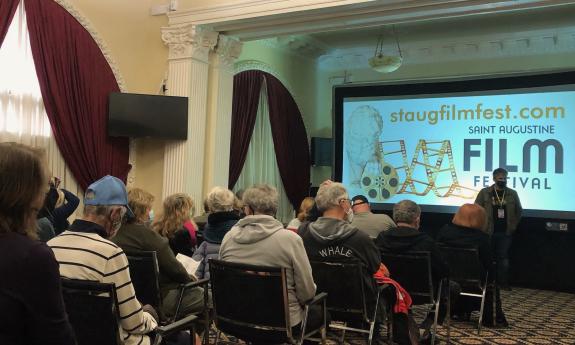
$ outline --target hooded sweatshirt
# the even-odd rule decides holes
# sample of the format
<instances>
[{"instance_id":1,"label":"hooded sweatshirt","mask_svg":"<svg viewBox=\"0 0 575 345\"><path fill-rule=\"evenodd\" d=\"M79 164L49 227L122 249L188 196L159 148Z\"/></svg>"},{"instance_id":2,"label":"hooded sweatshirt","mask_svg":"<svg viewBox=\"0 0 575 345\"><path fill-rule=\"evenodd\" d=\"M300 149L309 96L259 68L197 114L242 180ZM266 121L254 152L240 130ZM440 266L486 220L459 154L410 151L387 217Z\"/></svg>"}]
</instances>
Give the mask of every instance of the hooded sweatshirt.
<instances>
[{"instance_id":1,"label":"hooded sweatshirt","mask_svg":"<svg viewBox=\"0 0 575 345\"><path fill-rule=\"evenodd\" d=\"M302 305L315 296L316 287L314 283L310 264L301 238L293 232L284 230L282 223L270 216L262 215L251 215L240 220L224 237L220 249L220 259L225 261L264 266L272 266L286 268L288 296L290 315L290 322L293 327L301 322L304 310Z\"/></svg>"},{"instance_id":2,"label":"hooded sweatshirt","mask_svg":"<svg viewBox=\"0 0 575 345\"><path fill-rule=\"evenodd\" d=\"M364 285L369 292L368 301L374 300L375 296L375 282L372 275L378 271L381 261L380 254L378 249L368 235L360 231L347 222L339 219L324 217L320 217L314 222L305 224L300 227L299 233L303 240L308 255L311 260L322 261L360 261L364 268Z\"/></svg>"},{"instance_id":3,"label":"hooded sweatshirt","mask_svg":"<svg viewBox=\"0 0 575 345\"><path fill-rule=\"evenodd\" d=\"M441 254L433 239L429 235L414 228L405 226L400 226L381 233L375 241L381 253L391 253L398 254L410 252L429 252L431 261L432 279L436 282L441 279L447 277L449 269L442 259ZM393 270L390 275L393 277Z\"/></svg>"}]
</instances>

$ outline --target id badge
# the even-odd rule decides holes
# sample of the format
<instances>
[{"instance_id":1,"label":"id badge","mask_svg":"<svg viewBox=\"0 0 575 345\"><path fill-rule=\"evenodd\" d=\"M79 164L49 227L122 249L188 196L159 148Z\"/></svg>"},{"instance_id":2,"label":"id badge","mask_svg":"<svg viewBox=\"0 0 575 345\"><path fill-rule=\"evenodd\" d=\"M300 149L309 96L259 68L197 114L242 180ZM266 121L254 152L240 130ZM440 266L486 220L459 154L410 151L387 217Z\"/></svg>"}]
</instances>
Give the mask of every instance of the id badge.
<instances>
[{"instance_id":1,"label":"id badge","mask_svg":"<svg viewBox=\"0 0 575 345\"><path fill-rule=\"evenodd\" d=\"M498 218L500 219L504 219L505 217L505 209L501 208L499 208L497 214L498 212Z\"/></svg>"}]
</instances>

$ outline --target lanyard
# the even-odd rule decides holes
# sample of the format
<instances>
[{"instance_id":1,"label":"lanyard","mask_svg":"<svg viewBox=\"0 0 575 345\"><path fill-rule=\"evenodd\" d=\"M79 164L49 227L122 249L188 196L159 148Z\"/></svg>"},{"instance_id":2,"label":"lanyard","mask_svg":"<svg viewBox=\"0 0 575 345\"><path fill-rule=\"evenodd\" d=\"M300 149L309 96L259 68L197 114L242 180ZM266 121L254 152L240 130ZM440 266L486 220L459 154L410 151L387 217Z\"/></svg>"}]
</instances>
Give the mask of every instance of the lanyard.
<instances>
[{"instance_id":1,"label":"lanyard","mask_svg":"<svg viewBox=\"0 0 575 345\"><path fill-rule=\"evenodd\" d=\"M502 197L501 199L498 194L496 189L494 188L495 193L500 207L503 208L503 204L505 199L505 194L506 192L505 189Z\"/></svg>"}]
</instances>

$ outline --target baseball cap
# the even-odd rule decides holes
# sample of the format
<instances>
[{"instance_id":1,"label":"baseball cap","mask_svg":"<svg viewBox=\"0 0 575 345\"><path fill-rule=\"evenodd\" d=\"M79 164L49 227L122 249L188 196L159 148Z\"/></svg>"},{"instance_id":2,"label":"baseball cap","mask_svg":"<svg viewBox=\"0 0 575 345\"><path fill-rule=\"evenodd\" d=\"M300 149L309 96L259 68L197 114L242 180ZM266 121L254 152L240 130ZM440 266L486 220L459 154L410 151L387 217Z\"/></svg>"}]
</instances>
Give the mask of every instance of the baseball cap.
<instances>
[{"instance_id":1,"label":"baseball cap","mask_svg":"<svg viewBox=\"0 0 575 345\"><path fill-rule=\"evenodd\" d=\"M128 204L128 196L124 182L113 176L107 175L88 186L85 193L84 200L85 205L103 206L112 205L118 205L125 206L127 210L127 216L133 219L134 215Z\"/></svg>"},{"instance_id":2,"label":"baseball cap","mask_svg":"<svg viewBox=\"0 0 575 345\"><path fill-rule=\"evenodd\" d=\"M352 205L358 205L360 204L369 203L368 199L363 195L357 195L352 198Z\"/></svg>"}]
</instances>

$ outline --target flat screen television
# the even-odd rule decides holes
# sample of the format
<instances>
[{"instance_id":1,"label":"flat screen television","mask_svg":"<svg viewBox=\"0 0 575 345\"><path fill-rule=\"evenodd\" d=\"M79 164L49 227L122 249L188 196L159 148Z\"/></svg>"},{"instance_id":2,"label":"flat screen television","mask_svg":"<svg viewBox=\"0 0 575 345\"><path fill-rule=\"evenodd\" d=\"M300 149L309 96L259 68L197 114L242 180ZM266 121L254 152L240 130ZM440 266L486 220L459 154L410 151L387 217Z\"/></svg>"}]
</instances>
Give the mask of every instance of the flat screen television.
<instances>
[{"instance_id":1,"label":"flat screen television","mask_svg":"<svg viewBox=\"0 0 575 345\"><path fill-rule=\"evenodd\" d=\"M116 137L144 137L183 140L187 140L188 116L188 98L184 97L122 93L118 93L114 92L109 94L108 117L108 135Z\"/></svg>"}]
</instances>

